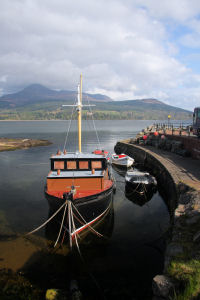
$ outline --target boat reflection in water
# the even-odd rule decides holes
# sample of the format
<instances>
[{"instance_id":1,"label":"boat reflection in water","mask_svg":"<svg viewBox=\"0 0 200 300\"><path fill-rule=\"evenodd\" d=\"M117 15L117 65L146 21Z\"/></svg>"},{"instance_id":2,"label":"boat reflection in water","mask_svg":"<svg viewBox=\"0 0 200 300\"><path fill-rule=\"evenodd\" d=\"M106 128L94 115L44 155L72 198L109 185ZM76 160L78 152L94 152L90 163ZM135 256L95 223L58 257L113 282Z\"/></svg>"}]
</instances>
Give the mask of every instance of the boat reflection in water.
<instances>
[{"instance_id":1,"label":"boat reflection in water","mask_svg":"<svg viewBox=\"0 0 200 300\"><path fill-rule=\"evenodd\" d=\"M136 190L132 190L128 189L125 188L125 195L127 199L136 204L140 206L142 206L146 203L150 201L155 193L156 193L157 189L156 187L154 188L149 189L143 193L140 192Z\"/></svg>"}]
</instances>

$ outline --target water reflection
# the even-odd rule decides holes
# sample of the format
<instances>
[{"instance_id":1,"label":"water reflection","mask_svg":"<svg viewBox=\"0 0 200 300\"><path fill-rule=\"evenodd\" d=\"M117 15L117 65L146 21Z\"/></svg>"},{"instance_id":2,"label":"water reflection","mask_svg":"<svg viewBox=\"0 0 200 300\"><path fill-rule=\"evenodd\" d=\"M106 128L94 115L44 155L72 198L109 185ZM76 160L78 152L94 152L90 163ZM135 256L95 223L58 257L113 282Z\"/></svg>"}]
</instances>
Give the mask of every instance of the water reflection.
<instances>
[{"instance_id":1,"label":"water reflection","mask_svg":"<svg viewBox=\"0 0 200 300\"><path fill-rule=\"evenodd\" d=\"M140 206L144 206L143 205L151 200L153 196L156 192L157 189L155 188L150 188L152 189L148 189L143 193L141 193L136 190L125 189L125 195L127 199L136 204Z\"/></svg>"}]
</instances>

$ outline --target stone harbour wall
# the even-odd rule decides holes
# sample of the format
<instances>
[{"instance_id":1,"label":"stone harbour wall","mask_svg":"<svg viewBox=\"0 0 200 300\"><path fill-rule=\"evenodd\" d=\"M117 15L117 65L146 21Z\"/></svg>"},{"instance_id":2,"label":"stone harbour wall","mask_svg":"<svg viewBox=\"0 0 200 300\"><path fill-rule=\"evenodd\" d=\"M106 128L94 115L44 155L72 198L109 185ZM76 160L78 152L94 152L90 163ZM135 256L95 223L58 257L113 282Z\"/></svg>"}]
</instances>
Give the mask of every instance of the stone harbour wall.
<instances>
[{"instance_id":1,"label":"stone harbour wall","mask_svg":"<svg viewBox=\"0 0 200 300\"><path fill-rule=\"evenodd\" d=\"M154 156L145 149L136 145L130 144L129 145L129 141L123 141L117 143L115 147L115 153L124 153L134 158L136 162L139 165L143 166L145 170L150 171L151 174L156 177L159 186L163 188L159 191L164 199L168 207L171 218L177 205L178 193L173 176L169 172L159 159Z\"/></svg>"}]
</instances>

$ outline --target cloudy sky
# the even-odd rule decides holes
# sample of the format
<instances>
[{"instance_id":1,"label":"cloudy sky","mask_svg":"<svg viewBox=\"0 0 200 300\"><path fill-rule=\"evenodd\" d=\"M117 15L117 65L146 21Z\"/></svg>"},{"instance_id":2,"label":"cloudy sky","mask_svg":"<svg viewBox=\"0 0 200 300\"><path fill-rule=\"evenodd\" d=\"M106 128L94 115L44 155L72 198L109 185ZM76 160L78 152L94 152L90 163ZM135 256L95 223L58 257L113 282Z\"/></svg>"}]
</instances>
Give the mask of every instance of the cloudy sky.
<instances>
[{"instance_id":1,"label":"cloudy sky","mask_svg":"<svg viewBox=\"0 0 200 300\"><path fill-rule=\"evenodd\" d=\"M102 93L116 100L137 99L153 97L172 105L192 110L194 106L200 106L200 0L78 0L0 0L0 95L17 91L32 83L39 83L54 89L65 89L75 90L79 79L79 74L83 72L83 91L93 93Z\"/></svg>"}]
</instances>

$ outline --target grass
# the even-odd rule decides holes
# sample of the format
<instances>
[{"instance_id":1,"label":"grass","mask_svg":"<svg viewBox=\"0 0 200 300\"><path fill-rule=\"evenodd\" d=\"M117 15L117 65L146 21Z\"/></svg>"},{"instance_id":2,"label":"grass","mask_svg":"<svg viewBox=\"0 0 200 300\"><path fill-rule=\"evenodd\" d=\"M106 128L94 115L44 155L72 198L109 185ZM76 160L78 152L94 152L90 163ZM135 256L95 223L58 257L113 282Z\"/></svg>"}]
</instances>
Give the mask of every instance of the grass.
<instances>
[{"instance_id":1,"label":"grass","mask_svg":"<svg viewBox=\"0 0 200 300\"><path fill-rule=\"evenodd\" d=\"M175 279L177 283L178 288L173 299L176 300L191 300L200 299L200 261L195 259L190 259L192 260L186 261L176 260L172 261L169 267L168 271L169 275Z\"/></svg>"}]
</instances>

